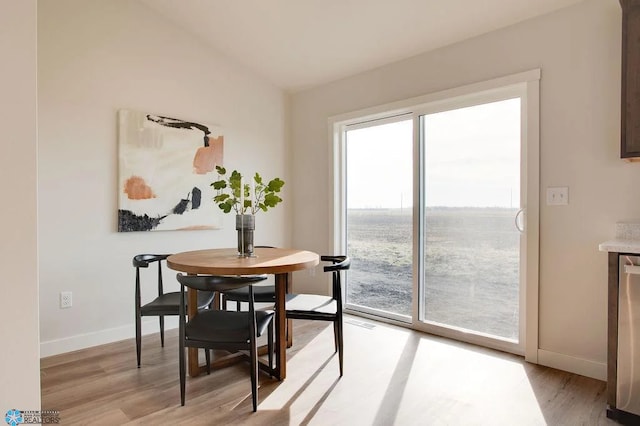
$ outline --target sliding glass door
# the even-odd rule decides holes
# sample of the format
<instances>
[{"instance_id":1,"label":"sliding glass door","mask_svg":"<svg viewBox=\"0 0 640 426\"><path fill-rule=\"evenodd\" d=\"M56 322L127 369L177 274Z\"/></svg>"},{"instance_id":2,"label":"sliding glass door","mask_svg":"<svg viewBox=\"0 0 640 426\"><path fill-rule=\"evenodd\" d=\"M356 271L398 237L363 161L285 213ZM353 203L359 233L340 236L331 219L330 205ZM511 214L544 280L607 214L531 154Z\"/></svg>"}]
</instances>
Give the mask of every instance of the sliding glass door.
<instances>
[{"instance_id":1,"label":"sliding glass door","mask_svg":"<svg viewBox=\"0 0 640 426\"><path fill-rule=\"evenodd\" d=\"M514 98L420 115L421 140L424 147L423 200L424 221L423 232L423 291L421 299L421 321L440 326L494 337L518 343L520 328L520 249L522 229L520 223L520 136L521 98Z\"/></svg>"},{"instance_id":2,"label":"sliding glass door","mask_svg":"<svg viewBox=\"0 0 640 426\"><path fill-rule=\"evenodd\" d=\"M335 121L336 184L335 247L352 257L352 266L346 277L345 305L350 312L408 325L416 329L525 355L525 331L535 339L527 359L534 360L537 344L537 302L538 169L537 108L539 72L532 72L505 79L512 84L480 84L477 91L467 88L424 98L424 102L395 104L388 111L380 110ZM521 77L532 79L519 84L511 82ZM530 295L530 309L525 310ZM529 314L527 325L524 312Z\"/></svg>"},{"instance_id":3,"label":"sliding glass door","mask_svg":"<svg viewBox=\"0 0 640 426\"><path fill-rule=\"evenodd\" d=\"M350 309L389 317L409 322L411 317L413 290L412 261L413 209L412 151L413 147L413 122L411 117L397 117L351 126L345 130L346 166L346 236L347 250L353 261L346 288L346 304Z\"/></svg>"}]
</instances>

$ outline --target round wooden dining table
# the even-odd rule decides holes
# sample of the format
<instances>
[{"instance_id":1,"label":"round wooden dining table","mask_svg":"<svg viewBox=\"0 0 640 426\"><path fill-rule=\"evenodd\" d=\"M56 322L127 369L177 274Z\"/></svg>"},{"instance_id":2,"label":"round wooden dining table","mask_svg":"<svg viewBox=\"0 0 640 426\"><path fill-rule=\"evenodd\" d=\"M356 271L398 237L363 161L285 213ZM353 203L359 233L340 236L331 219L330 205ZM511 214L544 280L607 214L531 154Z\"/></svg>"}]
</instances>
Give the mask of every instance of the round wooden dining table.
<instances>
[{"instance_id":1,"label":"round wooden dining table","mask_svg":"<svg viewBox=\"0 0 640 426\"><path fill-rule=\"evenodd\" d=\"M236 249L211 249L190 251L173 254L167 258L167 264L169 268L189 274L208 275L242 275L273 274L275 278L276 299L275 304L276 319L275 348L275 366L271 371L274 376L280 380L286 378L286 325L285 298L292 282L292 272L312 268L319 264L319 255L313 252L302 250L282 248L260 248L256 247L253 257L239 257ZM188 348L188 371L190 376L197 376L201 370L198 361L197 348ZM189 289L187 298L188 310L188 316L192 317L196 312L197 306L197 292Z\"/></svg>"}]
</instances>

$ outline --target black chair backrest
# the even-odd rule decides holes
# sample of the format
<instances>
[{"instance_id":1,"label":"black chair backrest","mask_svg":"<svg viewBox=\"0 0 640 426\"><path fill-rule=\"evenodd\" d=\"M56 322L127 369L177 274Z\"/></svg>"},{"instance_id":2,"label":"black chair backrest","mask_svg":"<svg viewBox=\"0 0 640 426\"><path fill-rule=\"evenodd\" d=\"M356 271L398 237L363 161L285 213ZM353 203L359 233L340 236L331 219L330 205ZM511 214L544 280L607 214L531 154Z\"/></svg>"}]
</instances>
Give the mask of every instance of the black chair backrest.
<instances>
[{"instance_id":1,"label":"black chair backrest","mask_svg":"<svg viewBox=\"0 0 640 426\"><path fill-rule=\"evenodd\" d=\"M347 270L350 268L350 258L344 255L330 256L325 255L321 256L321 261L328 261L333 263L322 268L326 272L332 272L332 297L337 301L339 310L342 310L342 289L340 271Z\"/></svg>"},{"instance_id":2,"label":"black chair backrest","mask_svg":"<svg viewBox=\"0 0 640 426\"><path fill-rule=\"evenodd\" d=\"M140 302L141 293L140 286L140 268L148 268L150 264L154 262L158 262L158 296L163 294L162 261L171 255L169 254L140 254L134 256L132 261L133 265L136 269L136 298L138 305Z\"/></svg>"},{"instance_id":3,"label":"black chair backrest","mask_svg":"<svg viewBox=\"0 0 640 426\"><path fill-rule=\"evenodd\" d=\"M148 267L150 263L163 260L170 256L170 254L140 254L133 257L133 266L137 268L141 267L146 268Z\"/></svg>"},{"instance_id":4,"label":"black chair backrest","mask_svg":"<svg viewBox=\"0 0 640 426\"><path fill-rule=\"evenodd\" d=\"M267 275L235 276L223 276L201 275L186 275L179 273L177 275L177 280L184 286L201 291L223 291L247 286L267 279Z\"/></svg>"},{"instance_id":5,"label":"black chair backrest","mask_svg":"<svg viewBox=\"0 0 640 426\"><path fill-rule=\"evenodd\" d=\"M350 267L350 258L344 255L332 256L326 256L325 255L321 256L321 261L329 261L333 263L332 265L324 266L324 272L330 272L344 270L348 270Z\"/></svg>"}]
</instances>

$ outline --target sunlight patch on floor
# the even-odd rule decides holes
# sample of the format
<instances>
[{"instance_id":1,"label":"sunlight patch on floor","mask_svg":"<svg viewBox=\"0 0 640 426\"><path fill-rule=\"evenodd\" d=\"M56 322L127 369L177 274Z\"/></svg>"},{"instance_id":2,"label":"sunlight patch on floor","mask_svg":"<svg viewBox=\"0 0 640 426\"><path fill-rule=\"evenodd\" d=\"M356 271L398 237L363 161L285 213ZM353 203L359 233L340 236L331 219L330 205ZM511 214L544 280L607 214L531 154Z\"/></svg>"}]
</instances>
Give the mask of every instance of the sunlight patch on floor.
<instances>
[{"instance_id":1,"label":"sunlight patch on floor","mask_svg":"<svg viewBox=\"0 0 640 426\"><path fill-rule=\"evenodd\" d=\"M290 424L325 424L327 418L340 418L340 412L356 412L360 415L350 424L416 424L415 412L422 412L421 424L487 424L545 425L545 419L523 366L517 359L511 359L508 355L482 350L407 330L381 326L362 333L362 327L345 322L345 376L339 379L338 358L333 352L333 330L329 326L291 358L287 365L287 379L260 403L259 410L288 410ZM439 405L431 410L429 400L439 401ZM449 408L443 411L442 400ZM510 401L506 407L503 401Z\"/></svg>"},{"instance_id":2,"label":"sunlight patch on floor","mask_svg":"<svg viewBox=\"0 0 640 426\"><path fill-rule=\"evenodd\" d=\"M338 355L334 354L333 333L332 327L328 327L291 358L287 365L287 379L260 403L259 410L288 409L292 424L306 423L311 424L323 424L322 419L327 415L331 418L335 418L335 414L343 410L352 412L355 410L363 414L354 424L369 424L374 420L375 412L373 408L381 405L385 390L392 378L393 368L385 367L396 365L401 357L403 348L410 334L406 331L380 328L362 333L362 328L345 322L345 345L344 376L339 378ZM366 396L360 395L354 399L353 389L366 389ZM367 357L366 366L380 366L379 369L364 368L361 357ZM322 351L317 348L327 348Z\"/></svg>"},{"instance_id":3,"label":"sunlight patch on floor","mask_svg":"<svg viewBox=\"0 0 640 426\"><path fill-rule=\"evenodd\" d=\"M502 354L494 354L480 350L466 349L460 345L420 338L414 362L404 390L404 395L420 395L420 398L410 397L403 398L397 407L389 407L387 413L397 412L392 421L397 424L410 424L415 413L423 403L424 420L429 424L458 424L462 421L466 424L491 425L547 425L524 368L520 362L510 360ZM442 410L442 405L436 410L429 410L429 400L444 400L450 405L450 410ZM504 401L509 401L509 405L505 406Z\"/></svg>"}]
</instances>

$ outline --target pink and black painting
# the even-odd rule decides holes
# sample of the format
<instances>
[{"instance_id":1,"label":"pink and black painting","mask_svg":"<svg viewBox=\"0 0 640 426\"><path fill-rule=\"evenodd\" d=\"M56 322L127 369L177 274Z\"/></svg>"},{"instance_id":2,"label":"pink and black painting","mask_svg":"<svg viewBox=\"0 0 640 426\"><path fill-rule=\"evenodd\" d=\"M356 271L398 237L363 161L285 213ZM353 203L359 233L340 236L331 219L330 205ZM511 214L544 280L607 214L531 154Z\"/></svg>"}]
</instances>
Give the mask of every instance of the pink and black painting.
<instances>
[{"instance_id":1,"label":"pink and black painting","mask_svg":"<svg viewBox=\"0 0 640 426\"><path fill-rule=\"evenodd\" d=\"M210 185L216 177L215 165L222 165L224 138L219 127L131 110L119 110L118 115L119 143L119 193L118 232L177 230L220 229L221 216L212 200L215 194Z\"/></svg>"}]
</instances>

